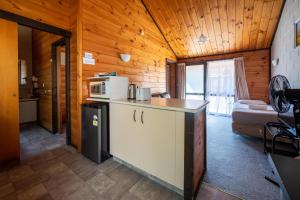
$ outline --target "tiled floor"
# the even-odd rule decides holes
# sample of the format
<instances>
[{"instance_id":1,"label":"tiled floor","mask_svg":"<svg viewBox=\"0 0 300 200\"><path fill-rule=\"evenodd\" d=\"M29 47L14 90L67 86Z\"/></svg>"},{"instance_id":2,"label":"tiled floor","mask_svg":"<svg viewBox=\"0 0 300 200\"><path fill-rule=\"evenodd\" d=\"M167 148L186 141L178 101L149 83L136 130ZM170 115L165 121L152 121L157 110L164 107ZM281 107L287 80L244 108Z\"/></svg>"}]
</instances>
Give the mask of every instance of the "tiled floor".
<instances>
[{"instance_id":1,"label":"tiled floor","mask_svg":"<svg viewBox=\"0 0 300 200\"><path fill-rule=\"evenodd\" d=\"M157 199L182 199L182 197L171 191L162 187L154 182L136 173L130 169L110 159L100 165L93 163L74 151L71 147L62 146L25 160L21 165L6 172L0 173L0 199L20 199L24 200L31 199L82 199L86 200L91 199L111 200L112 199L132 200ZM198 199L226 199L230 200L239 199L211 187L204 183L198 195Z\"/></svg>"},{"instance_id":2,"label":"tiled floor","mask_svg":"<svg viewBox=\"0 0 300 200\"><path fill-rule=\"evenodd\" d=\"M63 145L66 143L65 134L56 134L54 135L41 127L36 125L30 124L28 125L23 125L21 128L20 138L21 156L21 160L32 157L33 156L41 154L43 152L54 149Z\"/></svg>"},{"instance_id":3,"label":"tiled floor","mask_svg":"<svg viewBox=\"0 0 300 200\"><path fill-rule=\"evenodd\" d=\"M129 200L146 200L183 199L182 197L133 171L111 159L99 165L95 164L76 152L73 148L62 144L60 136L46 135L41 136L31 133L26 135L22 136L22 151L27 151L22 153L24 157L21 165L14 168L8 171L0 173L0 199L18 199L22 200L33 199L69 199L76 200L82 199L87 200L91 199L110 200L116 199ZM238 198L230 195L203 183L198 195L197 199L210 200L216 199L221 200L237 200ZM32 131L37 134L40 131ZM40 149L40 153L35 152Z\"/></svg>"}]
</instances>

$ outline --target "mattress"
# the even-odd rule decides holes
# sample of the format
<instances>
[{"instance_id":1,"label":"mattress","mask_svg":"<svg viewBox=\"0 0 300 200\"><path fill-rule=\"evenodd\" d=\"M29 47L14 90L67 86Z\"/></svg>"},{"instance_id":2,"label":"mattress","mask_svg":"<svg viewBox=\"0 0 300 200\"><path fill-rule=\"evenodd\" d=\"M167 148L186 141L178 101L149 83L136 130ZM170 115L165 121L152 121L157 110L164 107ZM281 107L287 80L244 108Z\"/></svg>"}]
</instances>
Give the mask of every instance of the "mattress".
<instances>
[{"instance_id":1,"label":"mattress","mask_svg":"<svg viewBox=\"0 0 300 200\"><path fill-rule=\"evenodd\" d=\"M233 108L232 117L233 122L250 125L250 124L257 125L263 125L268 122L272 122L270 121L276 122L277 120L277 112L273 110L273 109L269 104L266 109L267 110L256 110L250 109L248 104L235 103Z\"/></svg>"}]
</instances>

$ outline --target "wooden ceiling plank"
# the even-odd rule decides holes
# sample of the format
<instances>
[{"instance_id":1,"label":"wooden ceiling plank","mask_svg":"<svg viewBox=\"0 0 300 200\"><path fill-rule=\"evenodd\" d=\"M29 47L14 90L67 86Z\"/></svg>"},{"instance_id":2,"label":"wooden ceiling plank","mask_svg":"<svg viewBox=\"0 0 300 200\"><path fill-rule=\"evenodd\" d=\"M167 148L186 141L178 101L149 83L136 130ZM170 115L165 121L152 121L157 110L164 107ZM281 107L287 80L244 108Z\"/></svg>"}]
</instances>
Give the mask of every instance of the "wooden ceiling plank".
<instances>
[{"instance_id":1,"label":"wooden ceiling plank","mask_svg":"<svg viewBox=\"0 0 300 200\"><path fill-rule=\"evenodd\" d=\"M213 47L212 40L210 40L208 31L207 30L205 19L203 11L199 5L199 4L198 0L189 0L193 3L198 21L201 33L208 38L208 41L204 44L206 51L205 55L206 54L208 55L212 53L213 53Z\"/></svg>"},{"instance_id":2,"label":"wooden ceiling plank","mask_svg":"<svg viewBox=\"0 0 300 200\"><path fill-rule=\"evenodd\" d=\"M191 31L191 28L186 15L184 15L184 11L183 11L181 6L179 0L174 0L175 5L177 14L177 19L180 21L181 29L186 31L188 37L186 39L188 47L193 53L193 55L201 55L201 51L197 50L195 47L195 45L193 37L194 36L194 38L197 37L193 35L193 31Z\"/></svg>"},{"instance_id":3,"label":"wooden ceiling plank","mask_svg":"<svg viewBox=\"0 0 300 200\"><path fill-rule=\"evenodd\" d=\"M236 24L235 28L236 34L236 51L239 51L243 49L243 45L242 47L243 41L243 33L244 15L244 0L236 0Z\"/></svg>"},{"instance_id":4,"label":"wooden ceiling plank","mask_svg":"<svg viewBox=\"0 0 300 200\"><path fill-rule=\"evenodd\" d=\"M260 22L263 10L263 1L259 0L255 0L254 5L253 17L251 25L250 36L250 45L249 49L255 49L258 37Z\"/></svg>"},{"instance_id":5,"label":"wooden ceiling plank","mask_svg":"<svg viewBox=\"0 0 300 200\"><path fill-rule=\"evenodd\" d=\"M266 40L265 38L264 46L266 47L270 47L271 45L272 40L273 36L275 33L277 24L279 20L282 7L283 7L284 1L282 0L275 0L274 3L273 10L272 8L271 16L269 24L267 31Z\"/></svg>"},{"instance_id":6,"label":"wooden ceiling plank","mask_svg":"<svg viewBox=\"0 0 300 200\"><path fill-rule=\"evenodd\" d=\"M283 5L283 0L154 0L142 0L154 19L163 34L178 58L185 58L226 53L233 52L269 48L272 40L281 9ZM210 38L208 42L201 45L197 42L199 37L202 33ZM137 11L142 8L136 6L133 8ZM138 16L132 16L131 17L133 19ZM86 0L89 1L97 1L95 0Z\"/></svg>"},{"instance_id":7,"label":"wooden ceiling plank","mask_svg":"<svg viewBox=\"0 0 300 200\"><path fill-rule=\"evenodd\" d=\"M223 41L222 41L225 53L230 51L229 38L228 22L227 9L227 1L225 0L218 0L219 10L220 22L221 28L221 32Z\"/></svg>"},{"instance_id":8,"label":"wooden ceiling plank","mask_svg":"<svg viewBox=\"0 0 300 200\"><path fill-rule=\"evenodd\" d=\"M183 29L186 29L190 37L189 36L188 44L189 48L193 49L196 55L201 55L202 53L202 51L197 41L197 36L194 30L193 24L190 18L189 13L187 9L187 5L186 5L184 0L175 0L175 5L181 20L182 20Z\"/></svg>"},{"instance_id":9,"label":"wooden ceiling plank","mask_svg":"<svg viewBox=\"0 0 300 200\"><path fill-rule=\"evenodd\" d=\"M271 14L272 8L273 10L274 1L265 1L263 5L263 11L262 16L260 21L259 32L257 41L256 46L256 48L265 48L264 45L265 39L267 34L267 30L269 25ZM268 11L270 12L265 12Z\"/></svg>"},{"instance_id":10,"label":"wooden ceiling plank","mask_svg":"<svg viewBox=\"0 0 300 200\"><path fill-rule=\"evenodd\" d=\"M164 12L167 12L167 16L169 16L167 20L170 20L167 22L173 25L172 30L174 32L176 32L175 42L180 43L180 44L183 48L181 49L179 57L181 57L184 55L194 54L194 52L188 46L187 39L189 38L189 34L185 27L183 27L182 23L177 16L177 13L176 6L173 0L166 0L168 1L163 1L160 3L164 2L164 6L161 7L163 8L167 8L169 9L164 9Z\"/></svg>"},{"instance_id":11,"label":"wooden ceiling plank","mask_svg":"<svg viewBox=\"0 0 300 200\"><path fill-rule=\"evenodd\" d=\"M219 11L218 4L217 0L206 0L207 4L208 3L211 13L211 14L213 21L213 25L216 38L217 46L218 44L218 49L219 53L224 53L224 50L223 41L221 28L220 21Z\"/></svg>"},{"instance_id":12,"label":"wooden ceiling plank","mask_svg":"<svg viewBox=\"0 0 300 200\"><path fill-rule=\"evenodd\" d=\"M243 33L243 49L249 49L250 45L251 24L253 17L254 4L254 0L245 0L244 15Z\"/></svg>"},{"instance_id":13,"label":"wooden ceiling plank","mask_svg":"<svg viewBox=\"0 0 300 200\"><path fill-rule=\"evenodd\" d=\"M202 33L201 26L201 24L199 23L195 8L194 1L195 0L187 0L189 1L185 1L188 5L187 10L192 21L193 26L195 31L196 36L195 39L196 44L196 48L200 48L201 50L201 55L205 55L208 54L208 49L206 45L207 45L207 43L203 44L200 44L198 40Z\"/></svg>"},{"instance_id":14,"label":"wooden ceiling plank","mask_svg":"<svg viewBox=\"0 0 300 200\"><path fill-rule=\"evenodd\" d=\"M152 4L146 0L144 0L144 2L148 7L149 12L151 12L155 20L158 25L162 31L168 42L174 51L177 57L178 56L182 53L180 52L184 52L184 54L188 54L188 51L185 51L186 48L183 43L178 42L174 39L183 37L182 35L180 36L176 35L181 32L176 30L174 31L170 25L170 22L167 22L166 19L166 14L161 12L161 5L157 4ZM153 14L154 12L155 14L154 16Z\"/></svg>"},{"instance_id":15,"label":"wooden ceiling plank","mask_svg":"<svg viewBox=\"0 0 300 200\"><path fill-rule=\"evenodd\" d=\"M206 0L200 0L204 14L204 16L206 24L207 30L209 34L210 41L213 41L213 43L212 47L214 52L219 52L218 46L216 38L216 34L214 28L212 16L211 11L209 5Z\"/></svg>"},{"instance_id":16,"label":"wooden ceiling plank","mask_svg":"<svg viewBox=\"0 0 300 200\"><path fill-rule=\"evenodd\" d=\"M235 1L233 0L228 0L227 3L228 4L227 7L228 25L229 36L229 40L230 52L234 52L236 50L235 46L235 25L236 21L235 16L236 16L235 11L236 13L235 5Z\"/></svg>"},{"instance_id":17,"label":"wooden ceiling plank","mask_svg":"<svg viewBox=\"0 0 300 200\"><path fill-rule=\"evenodd\" d=\"M183 31L177 30L180 29L180 26L176 24L176 21L178 20L170 20L173 18L169 16L173 15L172 14L172 10L170 10L164 9L165 5L163 4L166 2L157 2L155 9L159 14L161 20L165 22L163 23L166 25L161 25L161 28L165 30L166 33L165 33L169 39L170 44L174 50L175 48L176 50L176 54L178 57L182 54L184 54L186 55L190 53L186 45L183 40L180 39L185 37L182 32Z\"/></svg>"}]
</instances>

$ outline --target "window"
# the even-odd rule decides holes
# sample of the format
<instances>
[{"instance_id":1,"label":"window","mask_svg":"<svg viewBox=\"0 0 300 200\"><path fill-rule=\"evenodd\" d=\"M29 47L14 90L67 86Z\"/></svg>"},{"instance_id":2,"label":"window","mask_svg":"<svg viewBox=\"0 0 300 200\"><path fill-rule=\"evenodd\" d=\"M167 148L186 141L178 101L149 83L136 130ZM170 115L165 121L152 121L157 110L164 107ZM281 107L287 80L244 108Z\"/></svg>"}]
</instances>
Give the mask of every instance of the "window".
<instances>
[{"instance_id":1,"label":"window","mask_svg":"<svg viewBox=\"0 0 300 200\"><path fill-rule=\"evenodd\" d=\"M192 99L199 100L203 100L204 98L205 93L204 92L204 83L205 65L203 64L199 64L197 65L187 65L186 68L186 99Z\"/></svg>"},{"instance_id":2,"label":"window","mask_svg":"<svg viewBox=\"0 0 300 200\"><path fill-rule=\"evenodd\" d=\"M26 61L24 60L19 60L19 69L20 77L19 75L20 81L19 79L20 85L26 85L27 83L27 79L26 81L27 77L27 68Z\"/></svg>"}]
</instances>

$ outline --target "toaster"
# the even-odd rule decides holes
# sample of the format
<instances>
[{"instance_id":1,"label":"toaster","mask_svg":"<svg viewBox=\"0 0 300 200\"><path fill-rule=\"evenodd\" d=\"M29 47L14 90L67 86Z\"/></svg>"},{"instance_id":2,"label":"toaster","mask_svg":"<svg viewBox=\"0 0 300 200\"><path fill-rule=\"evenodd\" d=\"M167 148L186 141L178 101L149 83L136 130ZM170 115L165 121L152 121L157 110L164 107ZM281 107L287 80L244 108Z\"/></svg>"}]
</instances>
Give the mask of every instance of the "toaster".
<instances>
[{"instance_id":1,"label":"toaster","mask_svg":"<svg viewBox=\"0 0 300 200\"><path fill-rule=\"evenodd\" d=\"M144 101L152 99L151 98L151 90L152 89L148 88L137 87L136 90L136 100Z\"/></svg>"}]
</instances>

